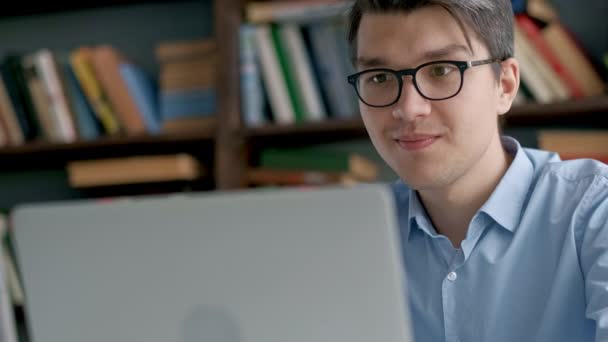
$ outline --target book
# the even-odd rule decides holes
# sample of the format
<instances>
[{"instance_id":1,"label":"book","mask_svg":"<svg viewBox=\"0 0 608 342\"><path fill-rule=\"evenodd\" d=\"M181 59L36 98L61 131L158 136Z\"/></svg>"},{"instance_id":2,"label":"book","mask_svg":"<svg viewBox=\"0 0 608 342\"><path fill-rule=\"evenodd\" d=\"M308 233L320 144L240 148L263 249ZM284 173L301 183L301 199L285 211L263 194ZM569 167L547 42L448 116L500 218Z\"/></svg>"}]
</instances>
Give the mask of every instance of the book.
<instances>
[{"instance_id":1,"label":"book","mask_svg":"<svg viewBox=\"0 0 608 342\"><path fill-rule=\"evenodd\" d=\"M333 185L337 184L344 185L353 185L361 182L356 177L346 172L309 171L303 170L290 170L263 168L249 168L246 173L246 181L249 185L258 186L294 186L317 185Z\"/></svg>"},{"instance_id":2,"label":"book","mask_svg":"<svg viewBox=\"0 0 608 342\"><path fill-rule=\"evenodd\" d=\"M608 130L584 129L573 129L567 130L552 129L550 130L540 130L538 133L538 143L540 148L566 155L595 155L608 156Z\"/></svg>"},{"instance_id":3,"label":"book","mask_svg":"<svg viewBox=\"0 0 608 342\"><path fill-rule=\"evenodd\" d=\"M23 144L25 142L25 138L14 108L8 95L7 90L4 83L4 79L0 76L0 115L5 126L7 135L8 135L9 144L14 146Z\"/></svg>"},{"instance_id":4,"label":"book","mask_svg":"<svg viewBox=\"0 0 608 342\"><path fill-rule=\"evenodd\" d=\"M544 0L525 0L526 11L528 15L536 19L540 20L544 22L553 22L559 20L559 15L557 11L553 6L550 1Z\"/></svg>"},{"instance_id":5,"label":"book","mask_svg":"<svg viewBox=\"0 0 608 342\"><path fill-rule=\"evenodd\" d=\"M348 173L360 180L365 181L373 181L377 179L379 171L377 165L372 161L360 154L342 151L334 151L316 147L302 147L300 148L271 148L262 150L260 156L260 167L272 169L320 171Z\"/></svg>"},{"instance_id":6,"label":"book","mask_svg":"<svg viewBox=\"0 0 608 342\"><path fill-rule=\"evenodd\" d=\"M542 103L547 103L562 100L569 98L568 90L556 73L529 40L521 28L517 21L514 24L514 37L515 57L520 61L521 77L523 81L532 93L536 101Z\"/></svg>"},{"instance_id":7,"label":"book","mask_svg":"<svg viewBox=\"0 0 608 342\"><path fill-rule=\"evenodd\" d=\"M540 56L546 60L561 79L572 97L579 99L585 96L581 86L572 73L565 65L564 66L556 55L560 51L554 51L547 43L541 33L541 29L538 24L535 23L532 18L525 14L519 14L515 16L517 25L518 25L534 47L538 50Z\"/></svg>"},{"instance_id":8,"label":"book","mask_svg":"<svg viewBox=\"0 0 608 342\"><path fill-rule=\"evenodd\" d=\"M0 255L2 256L2 260L0 260L0 340L4 342L17 342L17 332L13 305L10 296L8 287L6 263L4 257L5 253L3 244L0 244ZM2 213L0 216L0 235L4 237L7 227L6 216Z\"/></svg>"},{"instance_id":9,"label":"book","mask_svg":"<svg viewBox=\"0 0 608 342\"><path fill-rule=\"evenodd\" d=\"M8 98L18 121L25 141L31 141L39 137L41 133L41 129L40 124L36 116L30 93L26 82L22 62L23 54L11 54L5 56L0 66L0 70Z\"/></svg>"},{"instance_id":10,"label":"book","mask_svg":"<svg viewBox=\"0 0 608 342\"><path fill-rule=\"evenodd\" d=\"M255 36L256 45L261 67L263 84L268 96L273 119L278 124L292 124L296 122L296 115L291 101L289 96L288 87L282 71L277 52L273 40L270 24L261 24L256 27Z\"/></svg>"},{"instance_id":11,"label":"book","mask_svg":"<svg viewBox=\"0 0 608 342\"><path fill-rule=\"evenodd\" d=\"M247 21L251 23L286 22L306 22L313 21L345 15L352 5L353 1L325 0L291 0L293 1L273 2L251 1L246 4L245 9L245 16Z\"/></svg>"},{"instance_id":12,"label":"book","mask_svg":"<svg viewBox=\"0 0 608 342\"><path fill-rule=\"evenodd\" d=\"M64 76L59 67L57 57L55 53L49 49L45 48L37 51L33 56L38 70L40 78L50 105L50 111L51 115L61 141L68 142L72 142L76 140L78 136L75 121L75 115L67 97Z\"/></svg>"},{"instance_id":13,"label":"book","mask_svg":"<svg viewBox=\"0 0 608 342\"><path fill-rule=\"evenodd\" d=\"M91 105L97 118L102 125L104 133L110 135L115 135L121 133L124 128L120 124L114 109L108 100L107 95L100 83L99 79L95 72L92 62L93 56L93 47L81 46L70 53L70 62L75 75L87 99Z\"/></svg>"},{"instance_id":14,"label":"book","mask_svg":"<svg viewBox=\"0 0 608 342\"><path fill-rule=\"evenodd\" d=\"M114 109L117 116L127 135L141 135L147 133L147 127L140 109L131 93L127 84L121 72L121 65L132 62L117 49L110 45L105 44L94 47L92 55L92 64L101 86L106 94L111 105Z\"/></svg>"},{"instance_id":15,"label":"book","mask_svg":"<svg viewBox=\"0 0 608 342\"><path fill-rule=\"evenodd\" d=\"M357 97L346 80L349 70L347 63L350 63L341 49L344 46L336 40L347 38L341 37L335 21L327 20L308 24L304 28L310 42L312 57L317 64L316 69L318 73L317 77L321 86L322 91L326 94L328 105L328 116L341 119L346 118L346 119L355 117L358 111L357 104Z\"/></svg>"},{"instance_id":16,"label":"book","mask_svg":"<svg viewBox=\"0 0 608 342\"><path fill-rule=\"evenodd\" d=\"M79 188L158 182L179 181L192 181L202 176L205 170L198 160L186 153L177 154L142 156L134 156L119 158L109 158L94 160L81 160L69 162L67 166L69 183L72 187Z\"/></svg>"},{"instance_id":17,"label":"book","mask_svg":"<svg viewBox=\"0 0 608 342\"><path fill-rule=\"evenodd\" d=\"M299 25L292 23L283 23L278 26L279 36L282 45L286 56L286 67L291 75L295 84L295 91L301 106L302 121L319 121L327 118L327 113L321 98L320 91L312 66L309 53L306 49L302 31Z\"/></svg>"},{"instance_id":18,"label":"book","mask_svg":"<svg viewBox=\"0 0 608 342\"><path fill-rule=\"evenodd\" d=\"M102 134L102 128L100 123L97 119L91 106L84 93L82 88L79 83L72 67L68 60L68 56L62 55L60 61L60 65L65 76L66 91L75 115L75 121L77 128L79 138L86 141L90 141L98 139Z\"/></svg>"},{"instance_id":19,"label":"book","mask_svg":"<svg viewBox=\"0 0 608 342\"><path fill-rule=\"evenodd\" d=\"M154 135L161 132L161 122L159 107L158 93L159 93L157 84L154 81L145 71L135 64L129 63L124 63L120 65L120 72L125 82L128 92L133 99L144 122L148 134Z\"/></svg>"},{"instance_id":20,"label":"book","mask_svg":"<svg viewBox=\"0 0 608 342\"><path fill-rule=\"evenodd\" d=\"M187 59L192 59L205 58L216 55L217 45L215 41L216 40L203 38L201 39L175 40L169 41L163 41L158 43L155 49L155 58L160 65L164 64Z\"/></svg>"},{"instance_id":21,"label":"book","mask_svg":"<svg viewBox=\"0 0 608 342\"><path fill-rule=\"evenodd\" d=\"M206 117L178 118L163 121L161 130L164 134L177 136L185 134L201 134L207 132L214 132L217 125L217 118L214 116L210 116Z\"/></svg>"},{"instance_id":22,"label":"book","mask_svg":"<svg viewBox=\"0 0 608 342\"><path fill-rule=\"evenodd\" d=\"M595 69L585 51L577 41L572 33L561 23L556 21L548 24L542 31L542 34L549 46L555 51L560 51L556 55L562 64L568 67L581 86L586 96L596 96L605 93L605 84Z\"/></svg>"},{"instance_id":23,"label":"book","mask_svg":"<svg viewBox=\"0 0 608 342\"><path fill-rule=\"evenodd\" d=\"M36 65L34 54L23 55L22 62L24 73L24 77L33 106L35 114L40 125L40 129L39 136L45 140L53 142L60 142L63 140L58 121L53 112L51 107L50 98L46 92L43 84L39 69Z\"/></svg>"},{"instance_id":24,"label":"book","mask_svg":"<svg viewBox=\"0 0 608 342\"><path fill-rule=\"evenodd\" d=\"M266 104L262 82L259 57L256 51L255 42L255 26L250 24L241 24L239 31L239 53L241 108L242 118L246 127L251 127L264 125L267 121L264 113Z\"/></svg>"},{"instance_id":25,"label":"book","mask_svg":"<svg viewBox=\"0 0 608 342\"><path fill-rule=\"evenodd\" d=\"M160 95L160 111L161 121L169 120L179 118L183 118L202 117L214 115L217 111L216 104L216 92L212 87L207 89L178 90L170 91L162 91Z\"/></svg>"},{"instance_id":26,"label":"book","mask_svg":"<svg viewBox=\"0 0 608 342\"><path fill-rule=\"evenodd\" d=\"M272 42L276 51L281 72L284 79L295 116L295 122L298 123L304 122L305 119L303 97L301 85L296 79L296 71L289 61L294 57L287 54L287 40L289 37L283 32L284 28L284 25L271 24L270 29L271 30Z\"/></svg>"},{"instance_id":27,"label":"book","mask_svg":"<svg viewBox=\"0 0 608 342\"><path fill-rule=\"evenodd\" d=\"M183 60L165 63L160 65L159 76L159 83L161 90L189 90L195 88L213 88L216 83L216 76L217 64L214 57L208 58L184 59Z\"/></svg>"},{"instance_id":28,"label":"book","mask_svg":"<svg viewBox=\"0 0 608 342\"><path fill-rule=\"evenodd\" d=\"M214 88L216 83L217 71L219 62L218 57L218 52L215 40L211 39L194 39L190 40L185 40L167 41L159 43L156 48L156 59L159 66L159 87L161 92L165 91L188 90L203 88Z\"/></svg>"}]
</instances>

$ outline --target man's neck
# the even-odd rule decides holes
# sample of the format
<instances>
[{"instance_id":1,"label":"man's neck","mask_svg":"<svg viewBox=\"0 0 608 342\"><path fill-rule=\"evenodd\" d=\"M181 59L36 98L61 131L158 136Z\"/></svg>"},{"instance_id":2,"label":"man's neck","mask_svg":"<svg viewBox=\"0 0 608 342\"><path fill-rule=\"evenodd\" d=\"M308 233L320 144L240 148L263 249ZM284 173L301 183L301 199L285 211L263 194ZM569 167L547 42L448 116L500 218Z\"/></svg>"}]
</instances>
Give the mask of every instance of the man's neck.
<instances>
[{"instance_id":1,"label":"man's neck","mask_svg":"<svg viewBox=\"0 0 608 342\"><path fill-rule=\"evenodd\" d=\"M459 248L466 235L470 223L474 215L488 199L504 175L509 166L512 159L504 150L498 137L492 143L479 162L462 177L445 188L419 191L421 200L438 233L442 234L449 238L455 248Z\"/></svg>"}]
</instances>

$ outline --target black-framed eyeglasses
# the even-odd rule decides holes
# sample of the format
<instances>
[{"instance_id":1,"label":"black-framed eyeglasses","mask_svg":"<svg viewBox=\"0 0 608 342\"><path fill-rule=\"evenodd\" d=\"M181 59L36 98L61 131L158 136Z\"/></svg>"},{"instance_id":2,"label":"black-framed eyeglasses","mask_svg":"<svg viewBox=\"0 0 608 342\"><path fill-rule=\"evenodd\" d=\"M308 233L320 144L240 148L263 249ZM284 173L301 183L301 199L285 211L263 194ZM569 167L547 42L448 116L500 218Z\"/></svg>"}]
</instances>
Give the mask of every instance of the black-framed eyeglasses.
<instances>
[{"instance_id":1,"label":"black-framed eyeglasses","mask_svg":"<svg viewBox=\"0 0 608 342\"><path fill-rule=\"evenodd\" d=\"M395 104L401 96L403 85L403 76L412 76L415 88L422 97L435 101L448 99L457 95L462 88L465 70L475 66L501 62L501 59L495 58L475 61L463 61L445 60L428 62L412 69L395 70L384 68L369 69L347 76L347 80L354 88L360 100L367 105L373 107L386 107Z\"/></svg>"}]
</instances>

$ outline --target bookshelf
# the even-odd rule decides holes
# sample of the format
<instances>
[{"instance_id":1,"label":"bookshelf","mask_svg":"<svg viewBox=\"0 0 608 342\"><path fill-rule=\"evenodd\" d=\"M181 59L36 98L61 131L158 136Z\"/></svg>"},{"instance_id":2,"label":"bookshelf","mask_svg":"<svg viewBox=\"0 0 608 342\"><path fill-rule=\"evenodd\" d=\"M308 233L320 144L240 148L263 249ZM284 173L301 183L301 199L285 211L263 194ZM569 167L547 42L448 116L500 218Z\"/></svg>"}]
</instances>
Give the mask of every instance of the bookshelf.
<instances>
[{"instance_id":1,"label":"bookshelf","mask_svg":"<svg viewBox=\"0 0 608 342\"><path fill-rule=\"evenodd\" d=\"M245 127L242 121L240 107L238 29L243 21L243 0L206 0L211 4L213 21L212 28L214 37L219 41L218 48L221 64L216 84L217 98L217 124L214 129L193 134L161 136L107 137L91 142L78 142L66 144L30 143L22 146L0 148L0 161L12 168L30 168L42 166L59 166L70 160L106 156L154 153L160 151L193 151L209 160L215 190L225 190L243 187L243 178L252 156L266 146L286 146L312 144L366 138L367 134L360 118L288 125L270 125L252 128ZM547 104L527 104L514 107L505 117L505 127L511 128L524 127L544 127L554 125L608 127L608 94L600 96ZM161 0L124 0L107 2L93 2L86 5L68 5L62 2L52 6L37 8L36 13L30 13L27 7L3 14L0 19L16 16L78 10L86 8L105 8L113 6L152 3L169 3ZM196 2L183 0L176 3Z\"/></svg>"},{"instance_id":2,"label":"bookshelf","mask_svg":"<svg viewBox=\"0 0 608 342\"><path fill-rule=\"evenodd\" d=\"M222 1L220 12L215 14L227 19L217 32L217 37L232 44L224 45L221 52L224 60L233 62L234 68L224 64L224 76L222 80L222 114L224 124L219 131L230 143L226 144L219 140L216 149L216 160L220 161L216 166L217 181L218 189L240 188L243 183L243 175L250 161L255 159L261 149L268 147L278 147L337 142L350 139L367 139L367 133L361 119L357 118L341 120L331 120L313 123L290 124L286 125L272 124L256 127L245 127L241 120L239 112L239 75L233 72L237 69L238 50L234 49L238 33L237 28L243 21L241 0ZM503 120L503 128L526 128L539 129L554 126L608 128L608 93L597 96L542 104L532 103L514 106Z\"/></svg>"},{"instance_id":3,"label":"bookshelf","mask_svg":"<svg viewBox=\"0 0 608 342\"><path fill-rule=\"evenodd\" d=\"M4 169L19 168L52 167L61 166L69 160L129 155L134 154L166 153L184 151L192 151L199 154L204 151L211 155L213 144L213 132L208 131L178 135L167 135L151 136L147 135L118 137L105 137L92 141L82 141L71 143L63 143L33 142L21 146L5 147L0 150L0 163L5 165Z\"/></svg>"}]
</instances>

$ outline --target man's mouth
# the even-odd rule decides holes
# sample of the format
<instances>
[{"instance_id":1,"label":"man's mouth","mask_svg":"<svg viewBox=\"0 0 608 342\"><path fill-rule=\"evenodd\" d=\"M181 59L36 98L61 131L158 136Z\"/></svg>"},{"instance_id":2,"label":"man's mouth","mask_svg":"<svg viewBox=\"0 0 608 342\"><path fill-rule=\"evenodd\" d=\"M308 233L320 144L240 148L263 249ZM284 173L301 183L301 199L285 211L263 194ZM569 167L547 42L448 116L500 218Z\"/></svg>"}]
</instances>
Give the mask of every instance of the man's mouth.
<instances>
[{"instance_id":1,"label":"man's mouth","mask_svg":"<svg viewBox=\"0 0 608 342\"><path fill-rule=\"evenodd\" d=\"M412 135L400 136L394 139L399 146L405 150L410 151L417 151L425 149L431 145L441 137L437 135L421 134L410 134Z\"/></svg>"}]
</instances>

